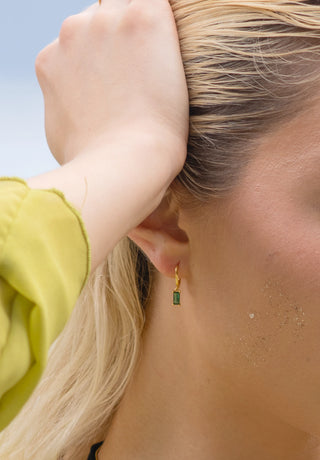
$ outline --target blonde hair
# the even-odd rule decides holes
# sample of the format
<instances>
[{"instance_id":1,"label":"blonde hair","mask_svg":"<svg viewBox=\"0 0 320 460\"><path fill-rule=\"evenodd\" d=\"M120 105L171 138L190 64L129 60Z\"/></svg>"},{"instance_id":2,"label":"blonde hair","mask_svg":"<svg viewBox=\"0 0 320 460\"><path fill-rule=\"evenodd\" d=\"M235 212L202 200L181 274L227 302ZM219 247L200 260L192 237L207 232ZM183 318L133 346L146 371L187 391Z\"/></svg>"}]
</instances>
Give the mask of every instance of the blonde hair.
<instances>
[{"instance_id":1,"label":"blonde hair","mask_svg":"<svg viewBox=\"0 0 320 460\"><path fill-rule=\"evenodd\" d=\"M227 193L241 176L254 150L254 141L309 102L318 80L318 59L320 52L320 2L285 1L170 0L176 20L190 95L190 132L187 161L183 170L171 186L172 194L185 206L208 202L212 197ZM62 334L51 347L47 369L34 393L19 415L0 436L0 459L55 460L86 460L92 444L104 440L109 426L139 358L146 309L152 288L153 267L146 257L132 241L125 237L91 276L79 299L71 317Z\"/></svg>"}]
</instances>

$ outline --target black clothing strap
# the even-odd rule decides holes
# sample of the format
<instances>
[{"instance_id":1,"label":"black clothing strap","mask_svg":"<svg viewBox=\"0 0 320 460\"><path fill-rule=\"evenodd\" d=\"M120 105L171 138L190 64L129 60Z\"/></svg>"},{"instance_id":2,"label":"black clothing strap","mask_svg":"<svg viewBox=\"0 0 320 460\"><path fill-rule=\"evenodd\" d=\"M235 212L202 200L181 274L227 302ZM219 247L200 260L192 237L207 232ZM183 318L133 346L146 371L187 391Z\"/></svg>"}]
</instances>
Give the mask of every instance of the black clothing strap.
<instances>
[{"instance_id":1,"label":"black clothing strap","mask_svg":"<svg viewBox=\"0 0 320 460\"><path fill-rule=\"evenodd\" d=\"M98 449L103 443L104 442L99 442L101 443L94 444L91 448L89 456L87 460L95 460L95 454Z\"/></svg>"}]
</instances>

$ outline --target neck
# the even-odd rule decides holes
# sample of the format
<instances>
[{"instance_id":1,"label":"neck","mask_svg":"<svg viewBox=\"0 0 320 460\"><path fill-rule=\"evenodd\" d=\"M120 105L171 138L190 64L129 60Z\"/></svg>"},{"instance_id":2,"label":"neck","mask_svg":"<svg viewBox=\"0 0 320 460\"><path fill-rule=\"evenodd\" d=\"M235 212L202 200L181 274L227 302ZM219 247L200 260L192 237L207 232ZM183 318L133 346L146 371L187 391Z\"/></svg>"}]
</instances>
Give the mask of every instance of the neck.
<instances>
[{"instance_id":1,"label":"neck","mask_svg":"<svg viewBox=\"0 0 320 460\"><path fill-rule=\"evenodd\" d=\"M141 358L123 399L114 417L106 439L99 454L99 460L151 460L195 460L227 460L241 458L248 460L319 460L320 456L316 452L314 445L316 441L308 434L282 421L267 410L267 401L258 400L254 396L256 392L245 379L235 378L220 366L210 360L202 343L203 338L197 332L197 321L191 312L196 310L191 307L190 296L184 286L183 307L170 307L170 293L172 289L172 281L161 277L155 283L152 303L148 306L147 321L143 337Z\"/></svg>"}]
</instances>

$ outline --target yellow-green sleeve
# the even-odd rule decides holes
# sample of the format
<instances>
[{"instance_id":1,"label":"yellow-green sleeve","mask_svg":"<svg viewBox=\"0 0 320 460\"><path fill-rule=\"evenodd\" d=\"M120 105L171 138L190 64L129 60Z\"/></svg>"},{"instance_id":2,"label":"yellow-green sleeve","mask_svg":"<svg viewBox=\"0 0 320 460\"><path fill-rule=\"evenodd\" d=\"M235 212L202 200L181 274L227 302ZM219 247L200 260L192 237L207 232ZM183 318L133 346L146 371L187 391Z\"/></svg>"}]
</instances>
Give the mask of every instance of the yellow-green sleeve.
<instances>
[{"instance_id":1,"label":"yellow-green sleeve","mask_svg":"<svg viewBox=\"0 0 320 460\"><path fill-rule=\"evenodd\" d=\"M46 365L49 347L62 331L89 276L91 265L91 256L89 240L80 212L69 203L62 192L56 189L44 190L31 189L23 179L15 177L0 177L0 430L6 427L18 413L37 385Z\"/></svg>"}]
</instances>

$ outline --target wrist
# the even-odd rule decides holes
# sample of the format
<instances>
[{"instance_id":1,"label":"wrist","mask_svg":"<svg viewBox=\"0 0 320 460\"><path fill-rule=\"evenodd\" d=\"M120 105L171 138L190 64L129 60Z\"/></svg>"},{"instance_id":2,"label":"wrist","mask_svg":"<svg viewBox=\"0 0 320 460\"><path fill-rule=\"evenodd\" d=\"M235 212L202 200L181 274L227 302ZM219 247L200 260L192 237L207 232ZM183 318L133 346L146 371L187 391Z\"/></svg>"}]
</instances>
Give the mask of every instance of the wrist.
<instances>
[{"instance_id":1,"label":"wrist","mask_svg":"<svg viewBox=\"0 0 320 460\"><path fill-rule=\"evenodd\" d=\"M68 162L74 160L79 157L96 156L100 157L114 155L113 152L118 151L119 146L123 147L123 151L128 153L128 161L144 161L150 163L150 167L154 166L165 168L165 173L172 181L181 170L185 161L187 150L187 138L183 139L171 130L158 124L144 122L120 129L119 128L111 129L99 135L87 142L82 142L81 147L77 147L75 144L67 150L76 152ZM134 150L134 157L130 154Z\"/></svg>"}]
</instances>

